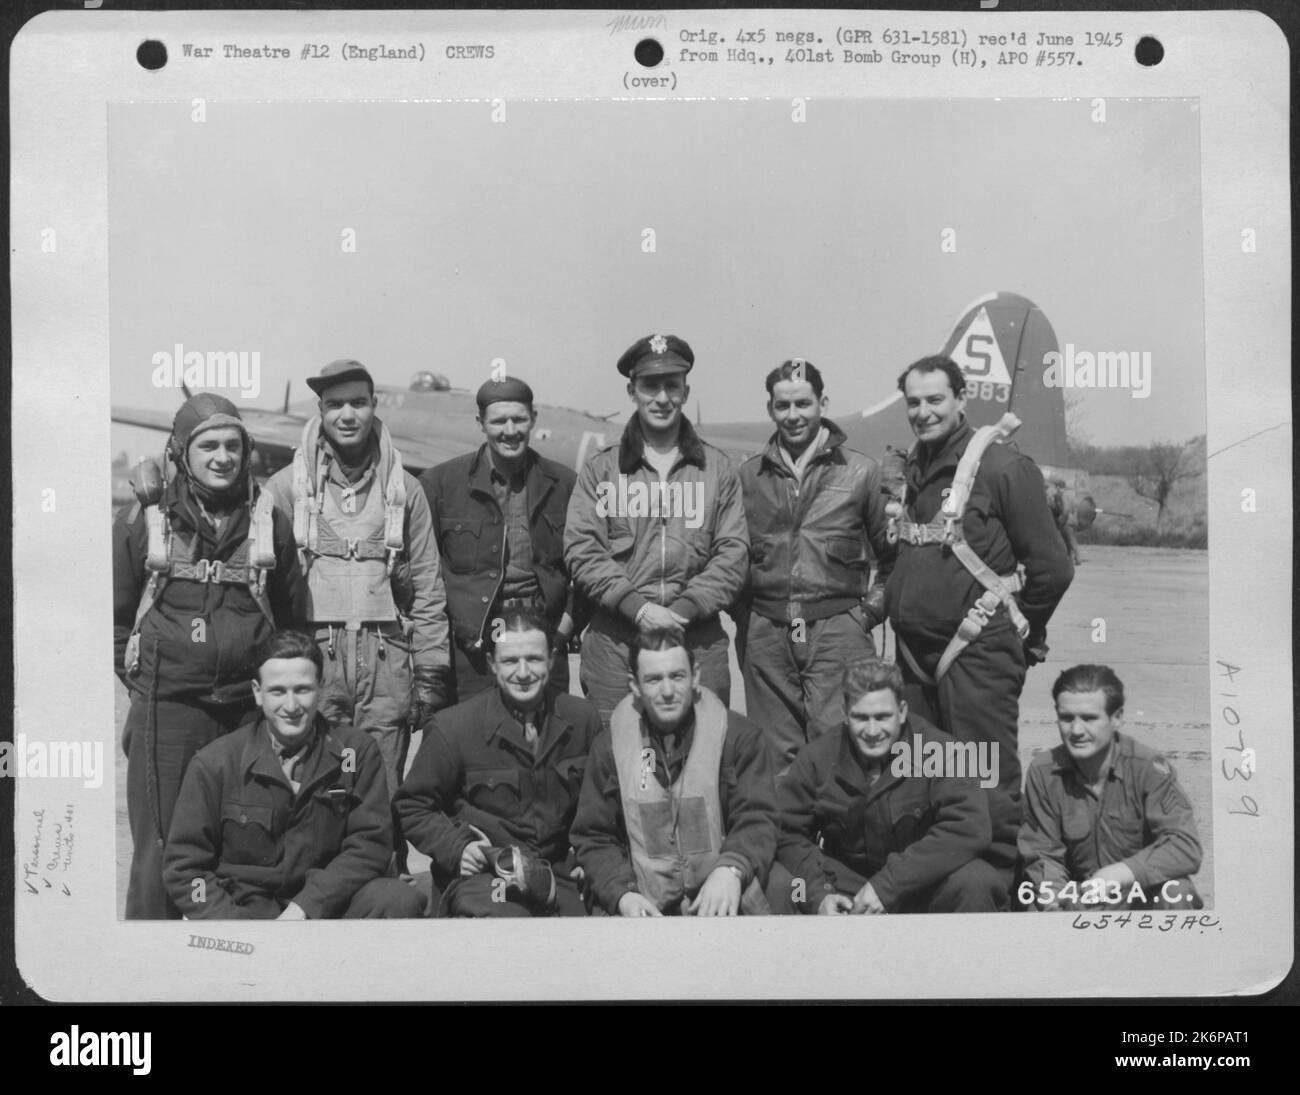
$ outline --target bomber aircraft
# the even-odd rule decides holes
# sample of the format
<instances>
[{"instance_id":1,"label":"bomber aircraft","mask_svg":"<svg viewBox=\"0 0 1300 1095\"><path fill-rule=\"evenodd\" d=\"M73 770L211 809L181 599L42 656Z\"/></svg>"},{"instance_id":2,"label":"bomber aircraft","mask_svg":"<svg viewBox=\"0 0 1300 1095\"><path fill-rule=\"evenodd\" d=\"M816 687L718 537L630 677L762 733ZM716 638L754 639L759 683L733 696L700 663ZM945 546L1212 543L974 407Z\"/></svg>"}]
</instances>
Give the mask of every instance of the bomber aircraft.
<instances>
[{"instance_id":1,"label":"bomber aircraft","mask_svg":"<svg viewBox=\"0 0 1300 1095\"><path fill-rule=\"evenodd\" d=\"M1080 493L1087 480L1071 463L1066 440L1063 390L1045 385L1045 356L1059 349L1056 336L1044 313L1026 297L1006 291L983 294L966 307L937 352L953 357L967 378L967 417L975 427L996 422L1007 410L1016 413L1022 424L1014 439L1019 449L1034 459L1046 477L1063 477L1077 501L1078 527L1087 528L1097 513L1090 496ZM473 391L452 388L446 377L422 370L404 387L376 385L379 417L386 423L406 467L414 474L479 446L484 438L474 418L477 412ZM616 440L623 426L618 422L575 410L538 404L538 422L530 442L543 455L578 469L592 452ZM306 422L317 412L314 398L290 405L288 388L281 411L240 409L255 444L254 471L266 477L290 462ZM901 393L896 390L856 415L834 417L853 447L878 459L890 448L904 452L913 441L903 408ZM700 435L739 461L761 450L774 429L770 422L697 423ZM113 422L169 432L171 416L160 411L113 407Z\"/></svg>"}]
</instances>

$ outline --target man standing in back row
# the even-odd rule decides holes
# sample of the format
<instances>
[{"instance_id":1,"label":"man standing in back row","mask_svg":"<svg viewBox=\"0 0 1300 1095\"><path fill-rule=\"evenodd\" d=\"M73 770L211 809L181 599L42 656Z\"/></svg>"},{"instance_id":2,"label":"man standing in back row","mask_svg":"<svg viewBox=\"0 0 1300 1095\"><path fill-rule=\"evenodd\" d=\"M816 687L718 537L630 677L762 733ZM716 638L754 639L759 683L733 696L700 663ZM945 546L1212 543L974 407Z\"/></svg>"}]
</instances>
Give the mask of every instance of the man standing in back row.
<instances>
[{"instance_id":1,"label":"man standing in back row","mask_svg":"<svg viewBox=\"0 0 1300 1095\"><path fill-rule=\"evenodd\" d=\"M841 725L844 715L841 681L845 664L874 656L871 630L884 620L884 587L896 550L887 538L886 499L877 462L847 447L844 432L823 414L827 402L822 375L812 363L795 358L774 369L767 377L768 412L777 428L764 451L741 465L740 476L751 543L751 564L747 591L742 664L748 717L764 728L783 774L804 742Z\"/></svg>"},{"instance_id":2,"label":"man standing in back row","mask_svg":"<svg viewBox=\"0 0 1300 1095\"><path fill-rule=\"evenodd\" d=\"M726 455L700 439L683 413L694 355L688 344L675 336L656 335L640 339L618 360L617 370L629 380L627 392L637 408L618 444L596 452L581 471L569 507L565 530L565 558L577 590L596 605L582 648L581 683L606 723L626 693L630 645L640 632L684 628L686 645L700 670L700 681L727 706L730 695L728 640L717 615L736 601L746 578L749 547L739 479Z\"/></svg>"},{"instance_id":3,"label":"man standing in back row","mask_svg":"<svg viewBox=\"0 0 1300 1095\"><path fill-rule=\"evenodd\" d=\"M897 532L899 553L885 592L889 617L895 629L910 709L962 742L992 742L997 749L998 785L988 791L993 840L986 858L1001 871L1009 889L1014 870L1021 811L1021 771L1018 756L1018 703L1029 665L1045 660L1047 623L1073 578L1073 569L1047 504L1042 475L1033 461L1003 442L1015 427L1014 419L975 431L965 419L966 391L963 372L949 357L930 356L911 364L898 379L916 441L905 462L902 498L890 503L891 523Z\"/></svg>"},{"instance_id":4,"label":"man standing in back row","mask_svg":"<svg viewBox=\"0 0 1300 1095\"><path fill-rule=\"evenodd\" d=\"M573 471L534 452L528 441L537 419L533 391L522 379L512 377L484 382L476 394L477 420L487 440L478 450L452 459L426 471L419 480L428 499L441 556L452 635L454 702L463 702L498 685L488 657L496 637L490 633L507 605L529 605L544 613L555 639L556 655L549 682L562 693L569 690L568 643L575 631L570 584L563 560L564 521L576 477Z\"/></svg>"},{"instance_id":5,"label":"man standing in back row","mask_svg":"<svg viewBox=\"0 0 1300 1095\"><path fill-rule=\"evenodd\" d=\"M419 724L445 704L448 685L448 634L446 599L427 501L416 479L406 471L384 425L375 416L374 383L367 369L357 361L337 360L306 382L319 397L319 414L308 422L292 462L267 481L277 509L290 516L309 591L308 628L324 653L324 683L320 711L331 723L369 732L380 748L390 797L400 782L412 724Z\"/></svg>"}]
</instances>

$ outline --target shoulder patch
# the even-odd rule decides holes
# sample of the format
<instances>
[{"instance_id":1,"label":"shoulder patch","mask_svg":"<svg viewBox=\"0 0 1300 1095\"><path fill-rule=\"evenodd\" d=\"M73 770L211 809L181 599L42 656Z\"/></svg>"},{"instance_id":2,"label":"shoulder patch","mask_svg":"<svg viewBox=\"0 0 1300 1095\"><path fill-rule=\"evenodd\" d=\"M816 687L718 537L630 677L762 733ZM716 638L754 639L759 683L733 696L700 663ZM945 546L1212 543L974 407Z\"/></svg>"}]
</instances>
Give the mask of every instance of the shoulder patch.
<instances>
[{"instance_id":1,"label":"shoulder patch","mask_svg":"<svg viewBox=\"0 0 1300 1095\"><path fill-rule=\"evenodd\" d=\"M1172 770L1170 766L1163 756L1157 755L1151 762L1153 769L1160 774L1167 776L1172 774Z\"/></svg>"}]
</instances>

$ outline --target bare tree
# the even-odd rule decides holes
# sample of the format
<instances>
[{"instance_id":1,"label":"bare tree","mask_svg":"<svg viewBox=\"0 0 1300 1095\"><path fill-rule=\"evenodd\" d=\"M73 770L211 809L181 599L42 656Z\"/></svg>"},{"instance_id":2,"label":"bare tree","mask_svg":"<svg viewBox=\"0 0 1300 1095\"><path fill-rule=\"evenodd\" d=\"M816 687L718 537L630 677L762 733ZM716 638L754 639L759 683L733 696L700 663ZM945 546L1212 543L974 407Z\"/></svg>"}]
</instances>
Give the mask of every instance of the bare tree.
<instances>
[{"instance_id":1,"label":"bare tree","mask_svg":"<svg viewBox=\"0 0 1300 1095\"><path fill-rule=\"evenodd\" d=\"M1139 453L1133 471L1129 477L1130 486L1139 496L1153 502L1157 506L1156 533L1162 532L1167 503L1176 485L1181 481L1199 477L1203 470L1195 465L1193 446L1165 441L1154 441Z\"/></svg>"}]
</instances>

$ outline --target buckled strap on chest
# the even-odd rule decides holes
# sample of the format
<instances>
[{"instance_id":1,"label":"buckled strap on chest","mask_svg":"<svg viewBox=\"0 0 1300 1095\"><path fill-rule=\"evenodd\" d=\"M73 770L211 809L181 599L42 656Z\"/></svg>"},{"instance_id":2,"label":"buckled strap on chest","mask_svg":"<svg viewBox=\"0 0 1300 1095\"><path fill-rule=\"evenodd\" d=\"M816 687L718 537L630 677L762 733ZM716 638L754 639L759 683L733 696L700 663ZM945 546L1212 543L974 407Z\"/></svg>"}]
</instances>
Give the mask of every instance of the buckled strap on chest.
<instances>
[{"instance_id":1,"label":"buckled strap on chest","mask_svg":"<svg viewBox=\"0 0 1300 1095\"><path fill-rule=\"evenodd\" d=\"M387 558L386 571L391 576L404 545L406 494L405 476L400 454L394 446L384 424L377 421L379 453L375 469L375 481L384 498L384 516L382 546L376 555L370 538L342 538L334 534L322 517L328 472L328 456L324 446L319 443L321 425L319 417L315 417L305 425L300 444L293 458L294 532L302 567L309 568L311 555L325 555L355 559ZM308 453L315 456L314 476L308 467Z\"/></svg>"},{"instance_id":2,"label":"buckled strap on chest","mask_svg":"<svg viewBox=\"0 0 1300 1095\"><path fill-rule=\"evenodd\" d=\"M937 519L927 524L918 524L904 518L897 520L897 540L916 546L939 545L952 542L954 534L953 523L950 519Z\"/></svg>"},{"instance_id":3,"label":"buckled strap on chest","mask_svg":"<svg viewBox=\"0 0 1300 1095\"><path fill-rule=\"evenodd\" d=\"M194 581L204 583L235 584L247 584L252 580L254 568L236 563L217 560L201 559L195 562L173 562L170 571L170 578Z\"/></svg>"},{"instance_id":4,"label":"buckled strap on chest","mask_svg":"<svg viewBox=\"0 0 1300 1095\"><path fill-rule=\"evenodd\" d=\"M320 519L318 523L318 532L313 554L354 560L371 559L386 559L389 550L384 542L375 535L363 538L338 536L326 520Z\"/></svg>"},{"instance_id":5,"label":"buckled strap on chest","mask_svg":"<svg viewBox=\"0 0 1300 1095\"><path fill-rule=\"evenodd\" d=\"M126 643L124 663L128 675L134 675L140 669L140 635L143 621L157 602L168 582L174 580L246 586L266 619L275 627L275 622L266 591L267 573L275 567L273 523L273 503L268 493L262 493L251 511L248 535L228 560L194 559L195 539L186 540L169 527L167 515L158 504L144 507L148 541L146 564L147 580L138 605L132 630ZM183 548L183 558L174 558L177 543Z\"/></svg>"}]
</instances>

